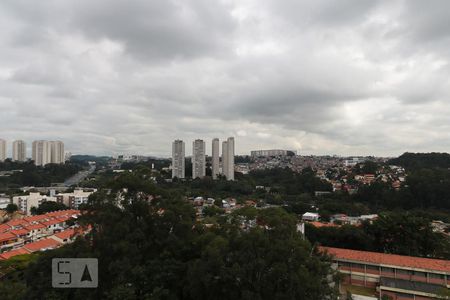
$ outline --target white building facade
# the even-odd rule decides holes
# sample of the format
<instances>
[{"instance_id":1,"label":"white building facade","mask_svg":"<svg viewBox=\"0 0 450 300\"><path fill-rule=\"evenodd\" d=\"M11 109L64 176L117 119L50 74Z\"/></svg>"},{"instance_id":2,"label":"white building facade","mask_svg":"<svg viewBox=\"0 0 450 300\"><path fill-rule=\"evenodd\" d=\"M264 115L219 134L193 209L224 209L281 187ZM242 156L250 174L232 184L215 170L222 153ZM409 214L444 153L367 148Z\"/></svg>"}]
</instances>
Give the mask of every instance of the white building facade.
<instances>
[{"instance_id":1,"label":"white building facade","mask_svg":"<svg viewBox=\"0 0 450 300\"><path fill-rule=\"evenodd\" d=\"M13 161L21 162L25 162L26 160L26 145L25 141L21 140L15 140L13 143L13 148L12 157Z\"/></svg>"},{"instance_id":2,"label":"white building facade","mask_svg":"<svg viewBox=\"0 0 450 300\"><path fill-rule=\"evenodd\" d=\"M234 162L235 156L235 142L234 137L229 137L227 140L227 172L226 176L227 180L234 180L234 170L235 160Z\"/></svg>"},{"instance_id":3,"label":"white building facade","mask_svg":"<svg viewBox=\"0 0 450 300\"><path fill-rule=\"evenodd\" d=\"M6 158L6 153L7 149L6 145L6 141L2 139L0 139L0 162L3 162Z\"/></svg>"},{"instance_id":4,"label":"white building facade","mask_svg":"<svg viewBox=\"0 0 450 300\"><path fill-rule=\"evenodd\" d=\"M64 143L60 141L51 141L40 140L32 142L32 158L36 166L44 166L50 163L61 164L65 163Z\"/></svg>"},{"instance_id":5,"label":"white building facade","mask_svg":"<svg viewBox=\"0 0 450 300\"><path fill-rule=\"evenodd\" d=\"M212 169L212 177L213 179L217 179L217 177L220 173L220 151L219 146L220 148L220 143L218 138L214 138L212 141L212 163L211 161Z\"/></svg>"},{"instance_id":6,"label":"white building facade","mask_svg":"<svg viewBox=\"0 0 450 300\"><path fill-rule=\"evenodd\" d=\"M227 140L222 143L222 173L227 179L228 180L234 180L234 168L235 162L234 164L235 148L235 142L233 137L229 137Z\"/></svg>"},{"instance_id":7,"label":"white building facade","mask_svg":"<svg viewBox=\"0 0 450 300\"><path fill-rule=\"evenodd\" d=\"M205 177L206 173L205 144L204 140L198 139L193 142L192 170L192 177L193 179L197 178L201 178Z\"/></svg>"},{"instance_id":8,"label":"white building facade","mask_svg":"<svg viewBox=\"0 0 450 300\"><path fill-rule=\"evenodd\" d=\"M51 197L44 195L42 195L38 192L32 192L28 194L30 195L20 196L14 196L13 199L13 203L17 205L20 211L26 214L26 215L30 215L31 213L31 208L33 207L37 208L42 202L47 201L56 201L56 197Z\"/></svg>"},{"instance_id":9,"label":"white building facade","mask_svg":"<svg viewBox=\"0 0 450 300\"><path fill-rule=\"evenodd\" d=\"M228 169L227 171L228 165L228 148L227 141L223 141L222 144L222 162L221 160L222 166L221 173L226 177L228 173Z\"/></svg>"},{"instance_id":10,"label":"white building facade","mask_svg":"<svg viewBox=\"0 0 450 300\"><path fill-rule=\"evenodd\" d=\"M50 141L51 153L51 163L58 164L62 164L66 161L65 160L64 143L61 141Z\"/></svg>"},{"instance_id":11,"label":"white building facade","mask_svg":"<svg viewBox=\"0 0 450 300\"><path fill-rule=\"evenodd\" d=\"M37 141L33 141L32 146L32 159L34 162L36 166L45 166L45 165L50 163L51 161L51 146L49 142L44 140L39 140Z\"/></svg>"},{"instance_id":12,"label":"white building facade","mask_svg":"<svg viewBox=\"0 0 450 300\"><path fill-rule=\"evenodd\" d=\"M172 178L185 178L185 143L181 140L175 140L172 144Z\"/></svg>"}]
</instances>

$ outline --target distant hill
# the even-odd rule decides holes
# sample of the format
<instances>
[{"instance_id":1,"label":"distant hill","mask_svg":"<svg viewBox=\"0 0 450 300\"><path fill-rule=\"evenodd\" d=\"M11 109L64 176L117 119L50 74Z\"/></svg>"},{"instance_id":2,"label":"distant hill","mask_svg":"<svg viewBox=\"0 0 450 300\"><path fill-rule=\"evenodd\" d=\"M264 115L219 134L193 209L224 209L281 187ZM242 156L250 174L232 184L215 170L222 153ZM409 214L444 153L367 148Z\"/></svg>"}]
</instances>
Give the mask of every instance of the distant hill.
<instances>
[{"instance_id":1,"label":"distant hill","mask_svg":"<svg viewBox=\"0 0 450 300\"><path fill-rule=\"evenodd\" d=\"M90 161L92 161L98 163L107 163L111 158L112 157L104 156L85 155L72 155L70 159L70 161L80 163L86 163Z\"/></svg>"},{"instance_id":2,"label":"distant hill","mask_svg":"<svg viewBox=\"0 0 450 300\"><path fill-rule=\"evenodd\" d=\"M450 154L446 153L412 153L406 152L397 158L389 160L388 163L394 165L398 165L403 167L407 169L435 168L450 168Z\"/></svg>"}]
</instances>

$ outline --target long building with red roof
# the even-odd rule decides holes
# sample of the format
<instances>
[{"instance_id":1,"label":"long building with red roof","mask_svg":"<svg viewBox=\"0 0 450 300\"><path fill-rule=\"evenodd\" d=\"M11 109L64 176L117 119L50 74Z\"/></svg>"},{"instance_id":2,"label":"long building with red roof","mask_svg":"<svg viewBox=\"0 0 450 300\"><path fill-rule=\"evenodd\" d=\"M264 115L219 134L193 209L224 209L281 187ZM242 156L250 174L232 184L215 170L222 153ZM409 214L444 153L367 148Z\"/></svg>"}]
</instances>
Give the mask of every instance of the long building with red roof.
<instances>
[{"instance_id":1,"label":"long building with red roof","mask_svg":"<svg viewBox=\"0 0 450 300\"><path fill-rule=\"evenodd\" d=\"M81 213L77 210L70 209L51 212L41 215L29 216L18 219L14 219L0 225L0 253L17 249L30 242L34 242L63 230L67 227L66 221L72 218L75 218Z\"/></svg>"},{"instance_id":2,"label":"long building with red roof","mask_svg":"<svg viewBox=\"0 0 450 300\"><path fill-rule=\"evenodd\" d=\"M421 300L438 299L440 293L446 289L450 288L450 261L446 260L415 257L356 250L326 247L321 247L320 250L331 255L335 266L343 276L342 284L361 286L377 289L381 298L385 295L389 297L393 300L403 300L410 299Z\"/></svg>"}]
</instances>

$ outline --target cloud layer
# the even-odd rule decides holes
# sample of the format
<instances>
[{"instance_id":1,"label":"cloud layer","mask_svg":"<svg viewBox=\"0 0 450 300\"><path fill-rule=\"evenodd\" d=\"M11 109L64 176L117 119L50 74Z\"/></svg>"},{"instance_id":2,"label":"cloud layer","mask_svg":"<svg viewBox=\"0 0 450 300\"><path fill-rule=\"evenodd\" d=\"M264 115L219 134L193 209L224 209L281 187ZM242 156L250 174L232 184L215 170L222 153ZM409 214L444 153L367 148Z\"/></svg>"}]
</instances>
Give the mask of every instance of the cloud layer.
<instances>
[{"instance_id":1,"label":"cloud layer","mask_svg":"<svg viewBox=\"0 0 450 300\"><path fill-rule=\"evenodd\" d=\"M0 3L0 137L9 140L62 139L71 153L170 155L171 141L176 138L184 139L189 153L192 139L205 138L210 152L210 138L236 136L237 153L245 154L253 149L285 148L298 150L300 154L397 155L405 151L450 151L450 3L446 1L390 1L350 0L337 1L261 0L188 1L174 0L93 1L83 0L30 2L18 0L5 0Z\"/></svg>"}]
</instances>

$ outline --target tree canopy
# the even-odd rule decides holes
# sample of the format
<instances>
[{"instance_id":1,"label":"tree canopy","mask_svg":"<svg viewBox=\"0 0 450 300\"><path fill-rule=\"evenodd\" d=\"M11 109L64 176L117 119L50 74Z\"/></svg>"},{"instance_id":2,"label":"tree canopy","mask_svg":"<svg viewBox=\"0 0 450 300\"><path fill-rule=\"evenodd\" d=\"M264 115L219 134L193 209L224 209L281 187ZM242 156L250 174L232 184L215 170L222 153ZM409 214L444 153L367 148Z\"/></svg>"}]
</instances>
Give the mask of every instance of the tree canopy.
<instances>
[{"instance_id":1,"label":"tree canopy","mask_svg":"<svg viewBox=\"0 0 450 300\"><path fill-rule=\"evenodd\" d=\"M84 238L78 238L76 242L56 250L43 253L36 263L32 263L26 273L26 297L36 299L241 299L334 299L335 292L325 279L331 271L328 259L315 251L296 231L296 218L281 209L261 210L258 214L259 223L264 224L244 232L231 217L224 217L216 227L208 228L195 221L195 214L191 205L182 200L170 198L162 199L149 203L141 199L138 193L127 193L120 208L113 204L113 197L98 192L91 199L87 209L80 220L81 224L93 226L91 233ZM99 257L99 288L95 290L56 290L49 287L52 257Z\"/></svg>"}]
</instances>

